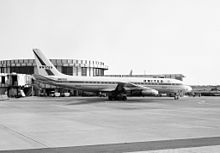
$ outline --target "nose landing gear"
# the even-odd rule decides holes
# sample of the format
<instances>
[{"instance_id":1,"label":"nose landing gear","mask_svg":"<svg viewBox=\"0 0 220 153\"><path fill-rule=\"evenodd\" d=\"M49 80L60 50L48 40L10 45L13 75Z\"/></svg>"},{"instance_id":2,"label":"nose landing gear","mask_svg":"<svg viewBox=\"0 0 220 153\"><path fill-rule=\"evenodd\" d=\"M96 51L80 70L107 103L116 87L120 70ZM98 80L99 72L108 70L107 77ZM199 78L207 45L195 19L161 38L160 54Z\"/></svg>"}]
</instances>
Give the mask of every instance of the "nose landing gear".
<instances>
[{"instance_id":1,"label":"nose landing gear","mask_svg":"<svg viewBox=\"0 0 220 153\"><path fill-rule=\"evenodd\" d=\"M179 100L180 98L181 97L182 97L184 93L182 93L184 92L180 90L180 92L179 90L176 94L175 92L174 99L175 100Z\"/></svg>"},{"instance_id":2,"label":"nose landing gear","mask_svg":"<svg viewBox=\"0 0 220 153\"><path fill-rule=\"evenodd\" d=\"M180 99L180 96L179 95L175 95L174 98L174 100L176 100Z\"/></svg>"}]
</instances>

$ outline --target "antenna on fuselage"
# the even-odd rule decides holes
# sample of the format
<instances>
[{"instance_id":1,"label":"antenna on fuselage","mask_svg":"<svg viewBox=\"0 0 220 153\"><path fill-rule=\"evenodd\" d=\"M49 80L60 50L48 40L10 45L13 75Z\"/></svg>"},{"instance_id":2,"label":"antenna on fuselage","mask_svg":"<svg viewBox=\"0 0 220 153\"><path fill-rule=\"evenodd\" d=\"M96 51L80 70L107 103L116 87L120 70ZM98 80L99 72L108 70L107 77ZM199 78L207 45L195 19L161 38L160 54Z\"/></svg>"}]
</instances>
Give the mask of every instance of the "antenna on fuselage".
<instances>
[{"instance_id":1,"label":"antenna on fuselage","mask_svg":"<svg viewBox=\"0 0 220 153\"><path fill-rule=\"evenodd\" d=\"M129 75L130 76L132 76L133 72L133 70L131 68Z\"/></svg>"}]
</instances>

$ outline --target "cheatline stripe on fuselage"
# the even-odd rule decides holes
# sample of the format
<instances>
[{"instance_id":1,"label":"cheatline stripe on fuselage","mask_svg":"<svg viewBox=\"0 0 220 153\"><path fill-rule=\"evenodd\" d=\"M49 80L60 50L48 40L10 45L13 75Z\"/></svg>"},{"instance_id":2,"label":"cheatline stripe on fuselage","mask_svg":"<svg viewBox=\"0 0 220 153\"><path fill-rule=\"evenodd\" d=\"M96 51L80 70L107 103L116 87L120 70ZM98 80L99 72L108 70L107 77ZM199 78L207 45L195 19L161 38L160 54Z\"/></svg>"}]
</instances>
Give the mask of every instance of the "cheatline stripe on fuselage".
<instances>
[{"instance_id":1,"label":"cheatline stripe on fuselage","mask_svg":"<svg viewBox=\"0 0 220 153\"><path fill-rule=\"evenodd\" d=\"M107 82L93 81L95 82L91 81L60 81L52 80L50 81L55 81L61 83L80 83L84 84L82 83L87 84L91 83L94 84L116 84L120 83L120 81L118 82ZM183 84L169 83L149 83L135 82L128 82L130 83L140 85L181 85Z\"/></svg>"},{"instance_id":2,"label":"cheatline stripe on fuselage","mask_svg":"<svg viewBox=\"0 0 220 153\"><path fill-rule=\"evenodd\" d=\"M75 81L59 80L54 80L49 78L45 78L51 81L54 81L58 83L80 83L84 84L82 83L87 84L91 83L94 84L117 84L121 82L119 80L118 82L112 81L113 82L107 81ZM133 84L148 85L183 85L179 83L151 83L143 82L145 83L141 82L129 82Z\"/></svg>"}]
</instances>

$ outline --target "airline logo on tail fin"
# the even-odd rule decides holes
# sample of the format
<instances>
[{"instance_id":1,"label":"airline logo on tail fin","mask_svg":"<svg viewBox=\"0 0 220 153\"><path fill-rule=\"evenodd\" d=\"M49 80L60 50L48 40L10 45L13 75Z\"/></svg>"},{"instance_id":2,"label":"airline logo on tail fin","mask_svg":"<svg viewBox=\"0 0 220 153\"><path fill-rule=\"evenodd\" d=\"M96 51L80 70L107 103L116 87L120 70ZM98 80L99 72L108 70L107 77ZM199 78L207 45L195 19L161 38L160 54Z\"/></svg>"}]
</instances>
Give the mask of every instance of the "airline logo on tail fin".
<instances>
[{"instance_id":1,"label":"airline logo on tail fin","mask_svg":"<svg viewBox=\"0 0 220 153\"><path fill-rule=\"evenodd\" d=\"M48 75L54 75L52 71L47 69L44 70L46 71Z\"/></svg>"},{"instance_id":2,"label":"airline logo on tail fin","mask_svg":"<svg viewBox=\"0 0 220 153\"><path fill-rule=\"evenodd\" d=\"M51 71L53 68L52 66L47 66L45 63L38 55L35 51L34 49L33 51L37 59L40 63L42 66L38 66L39 69L44 69L46 71L47 75L51 75L50 76L55 74Z\"/></svg>"}]
</instances>

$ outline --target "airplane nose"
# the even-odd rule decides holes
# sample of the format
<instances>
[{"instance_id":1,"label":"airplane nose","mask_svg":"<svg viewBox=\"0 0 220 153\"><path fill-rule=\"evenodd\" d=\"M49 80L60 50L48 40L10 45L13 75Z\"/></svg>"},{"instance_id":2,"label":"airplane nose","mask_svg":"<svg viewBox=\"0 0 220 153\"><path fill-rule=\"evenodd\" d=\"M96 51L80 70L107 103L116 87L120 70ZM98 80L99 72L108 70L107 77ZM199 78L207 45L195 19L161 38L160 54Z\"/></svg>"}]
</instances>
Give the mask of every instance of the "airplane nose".
<instances>
[{"instance_id":1,"label":"airplane nose","mask_svg":"<svg viewBox=\"0 0 220 153\"><path fill-rule=\"evenodd\" d=\"M192 87L188 86L185 87L186 91L187 92L191 92L192 91Z\"/></svg>"}]
</instances>

